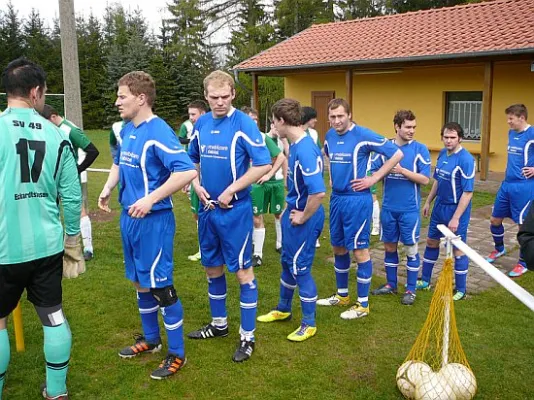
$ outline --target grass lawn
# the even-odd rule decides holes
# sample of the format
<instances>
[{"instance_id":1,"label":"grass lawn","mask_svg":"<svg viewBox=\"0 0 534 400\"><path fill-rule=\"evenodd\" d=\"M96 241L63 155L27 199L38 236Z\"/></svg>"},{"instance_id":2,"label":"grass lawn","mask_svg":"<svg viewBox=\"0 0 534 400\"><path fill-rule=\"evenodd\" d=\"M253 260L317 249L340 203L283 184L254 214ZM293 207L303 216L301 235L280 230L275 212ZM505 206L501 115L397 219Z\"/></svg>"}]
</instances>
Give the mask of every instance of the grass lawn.
<instances>
[{"instance_id":1,"label":"grass lawn","mask_svg":"<svg viewBox=\"0 0 534 400\"><path fill-rule=\"evenodd\" d=\"M371 314L362 320L346 321L339 319L339 308L317 308L318 335L303 344L287 342L286 335L298 326L300 318L300 305L296 296L293 321L257 326L257 347L252 359L244 364L235 364L230 360L238 341L239 315L239 287L235 278L228 276L228 305L230 337L203 341L186 340L188 364L178 375L166 381L153 381L148 376L161 360L162 353L129 360L120 359L117 355L119 349L132 343L132 335L141 330L133 286L124 277L118 221L119 211L115 191L112 216L97 213L96 200L108 175L91 173L89 191L92 213L95 259L87 264L87 272L77 280L64 280L64 306L73 334L73 346L68 382L71 399L165 399L175 398L196 399L402 399L395 383L396 370L408 353L427 315L431 293L420 292L414 307L401 306L396 296L371 297ZM478 399L525 399L534 397L534 344L532 340L533 314L506 291L499 287L456 304L458 327L464 350L478 380ZM185 333L210 321L206 280L201 264L188 261L186 256L197 252L196 230L186 194L180 193L174 196L177 227L175 242L175 284L185 310ZM31 304L23 300L23 308L26 349L25 353L16 353L12 335L12 354L4 393L5 399L38 399L38 387L44 380L44 362L42 350L42 328ZM280 268L278 255L274 250L274 226L272 217L266 217L267 235L264 251L264 265L256 271L260 292L258 312L265 313L277 304ZM313 271L321 298L336 291L333 266L326 261L331 254L328 237L327 224L316 257ZM106 168L111 164L108 146L108 132L92 131L89 135L102 153L93 167ZM479 207L493 203L493 195L475 192L474 206ZM534 293L534 273L528 274L518 282ZM354 296L356 280L353 272L350 279L351 296ZM385 282L380 278L374 278L372 289Z\"/></svg>"}]
</instances>

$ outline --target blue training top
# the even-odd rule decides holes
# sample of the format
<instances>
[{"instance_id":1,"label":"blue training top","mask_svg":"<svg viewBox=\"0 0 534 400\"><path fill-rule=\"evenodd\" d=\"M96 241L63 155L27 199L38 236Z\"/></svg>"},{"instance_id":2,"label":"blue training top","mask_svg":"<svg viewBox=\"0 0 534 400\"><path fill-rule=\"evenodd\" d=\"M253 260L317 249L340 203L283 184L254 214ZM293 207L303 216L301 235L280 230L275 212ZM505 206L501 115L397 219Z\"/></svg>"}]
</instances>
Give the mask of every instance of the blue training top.
<instances>
[{"instance_id":1,"label":"blue training top","mask_svg":"<svg viewBox=\"0 0 534 400\"><path fill-rule=\"evenodd\" d=\"M473 192L474 188L475 166L475 161L472 155L465 149L460 147L455 153L448 155L445 148L441 150L438 156L434 177L438 183L436 202L443 204L458 204L463 192Z\"/></svg>"},{"instance_id":2,"label":"blue training top","mask_svg":"<svg viewBox=\"0 0 534 400\"><path fill-rule=\"evenodd\" d=\"M323 178L323 164L321 152L316 143L310 136L306 135L300 138L294 143L290 144L288 166L288 191L286 199L289 209L296 209L300 211L304 210L309 195L325 192L326 190Z\"/></svg>"},{"instance_id":3,"label":"blue training top","mask_svg":"<svg viewBox=\"0 0 534 400\"><path fill-rule=\"evenodd\" d=\"M406 212L419 211L421 197L420 192L420 185L410 180L402 174L396 173L390 173L384 177L384 181L383 200L382 207L387 210L397 212ZM431 161L429 152L426 146L419 142L413 140L399 147L404 155L400 162L401 167L413 172L422 174L430 178L431 170ZM374 158L371 169L372 173L376 171L383 165L386 160L384 156L379 156ZM394 138L391 142L395 143Z\"/></svg>"},{"instance_id":4,"label":"blue training top","mask_svg":"<svg viewBox=\"0 0 534 400\"><path fill-rule=\"evenodd\" d=\"M381 154L388 158L392 157L398 149L397 146L382 136L366 128L353 124L345 134L341 135L337 133L335 129L331 128L326 135L324 146L325 153L330 160L330 171L332 182L332 188L333 194L354 195L359 195L369 193L370 189L364 191L356 192L351 188L350 180L363 178L366 176L370 157L372 152Z\"/></svg>"},{"instance_id":5,"label":"blue training top","mask_svg":"<svg viewBox=\"0 0 534 400\"><path fill-rule=\"evenodd\" d=\"M266 146L265 141L256 124L249 116L238 110L232 108L226 117L214 118L212 112L203 115L196 122L188 151L192 161L200 164L200 184L207 190L211 199L216 200L223 191L247 172L252 161L253 166L271 165L270 154ZM235 194L234 200L240 200L249 196L250 186Z\"/></svg>"},{"instance_id":6,"label":"blue training top","mask_svg":"<svg viewBox=\"0 0 534 400\"><path fill-rule=\"evenodd\" d=\"M522 172L523 167L534 167L534 126L529 126L526 130L519 132L512 130L509 131L507 164L505 176L505 182L526 181L527 179ZM530 182L534 182L534 179L530 178Z\"/></svg>"},{"instance_id":7,"label":"blue training top","mask_svg":"<svg viewBox=\"0 0 534 400\"><path fill-rule=\"evenodd\" d=\"M127 209L138 200L146 196L164 184L173 172L181 172L196 169L176 137L172 128L161 118L155 116L135 127L132 121L124 125L120 133L122 140L114 162L119 167L119 201L123 209ZM172 200L170 196L163 199L152 207L152 211L155 211L172 208Z\"/></svg>"}]
</instances>

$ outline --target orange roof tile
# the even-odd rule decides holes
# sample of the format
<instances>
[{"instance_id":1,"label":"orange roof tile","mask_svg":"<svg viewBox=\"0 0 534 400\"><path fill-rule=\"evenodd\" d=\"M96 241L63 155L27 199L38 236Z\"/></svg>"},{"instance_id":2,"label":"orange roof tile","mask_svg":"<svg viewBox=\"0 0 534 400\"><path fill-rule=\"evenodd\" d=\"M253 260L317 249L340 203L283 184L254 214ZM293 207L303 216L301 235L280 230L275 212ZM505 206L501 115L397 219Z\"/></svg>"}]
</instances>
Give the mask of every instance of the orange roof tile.
<instances>
[{"instance_id":1,"label":"orange roof tile","mask_svg":"<svg viewBox=\"0 0 534 400\"><path fill-rule=\"evenodd\" d=\"M406 61L469 57L523 53L534 53L534 0L497 0L459 6L378 17L315 25L268 49L236 65L234 69L242 71L260 71L319 67L341 65L358 65Z\"/></svg>"}]
</instances>

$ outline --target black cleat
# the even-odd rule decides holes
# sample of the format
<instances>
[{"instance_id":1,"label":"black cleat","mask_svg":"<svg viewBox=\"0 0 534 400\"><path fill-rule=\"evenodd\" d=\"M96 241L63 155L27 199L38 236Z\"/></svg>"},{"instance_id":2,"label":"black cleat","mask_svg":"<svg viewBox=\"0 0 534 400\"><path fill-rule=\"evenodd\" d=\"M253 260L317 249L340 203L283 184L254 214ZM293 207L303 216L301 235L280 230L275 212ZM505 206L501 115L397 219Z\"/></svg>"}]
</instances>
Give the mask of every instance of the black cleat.
<instances>
[{"instance_id":1,"label":"black cleat","mask_svg":"<svg viewBox=\"0 0 534 400\"><path fill-rule=\"evenodd\" d=\"M252 267L260 267L262 264L262 259L261 257L257 255L253 255L252 258Z\"/></svg>"},{"instance_id":2,"label":"black cleat","mask_svg":"<svg viewBox=\"0 0 534 400\"><path fill-rule=\"evenodd\" d=\"M401 304L406 305L413 305L413 302L414 304L416 298L416 294L410 291L406 291L403 296L401 300Z\"/></svg>"},{"instance_id":3,"label":"black cleat","mask_svg":"<svg viewBox=\"0 0 534 400\"><path fill-rule=\"evenodd\" d=\"M123 358L132 358L142 353L156 353L161 351L162 347L161 340L156 343L148 343L143 335L134 335L135 344L131 346L123 348L119 353L119 356Z\"/></svg>"},{"instance_id":4,"label":"black cleat","mask_svg":"<svg viewBox=\"0 0 534 400\"><path fill-rule=\"evenodd\" d=\"M190 332L187 336L192 339L206 339L218 337L224 337L228 336L229 331L227 326L223 328L217 328L210 323L205 326L197 330Z\"/></svg>"},{"instance_id":5,"label":"black cleat","mask_svg":"<svg viewBox=\"0 0 534 400\"><path fill-rule=\"evenodd\" d=\"M277 247L275 248L276 252L278 252L280 255L282 251L282 247Z\"/></svg>"},{"instance_id":6,"label":"black cleat","mask_svg":"<svg viewBox=\"0 0 534 400\"><path fill-rule=\"evenodd\" d=\"M254 350L255 344L255 342L251 341L241 340L237 349L232 358L233 362L243 362L249 359L251 356Z\"/></svg>"},{"instance_id":7,"label":"black cleat","mask_svg":"<svg viewBox=\"0 0 534 400\"><path fill-rule=\"evenodd\" d=\"M158 368L151 373L150 378L157 380L161 380L169 377L173 375L183 368L186 363L186 358L184 357L183 359L173 354L168 354L164 360L160 364Z\"/></svg>"}]
</instances>

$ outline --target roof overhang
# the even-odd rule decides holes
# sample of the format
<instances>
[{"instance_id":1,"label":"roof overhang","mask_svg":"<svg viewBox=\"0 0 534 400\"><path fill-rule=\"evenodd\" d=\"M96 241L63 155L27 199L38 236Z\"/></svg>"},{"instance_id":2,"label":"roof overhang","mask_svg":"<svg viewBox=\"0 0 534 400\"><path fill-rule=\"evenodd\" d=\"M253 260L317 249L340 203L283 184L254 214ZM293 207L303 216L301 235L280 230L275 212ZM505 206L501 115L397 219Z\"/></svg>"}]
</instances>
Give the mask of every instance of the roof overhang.
<instances>
[{"instance_id":1,"label":"roof overhang","mask_svg":"<svg viewBox=\"0 0 534 400\"><path fill-rule=\"evenodd\" d=\"M355 69L363 69L380 67L384 68L405 66L454 64L493 61L509 61L521 59L526 59L530 56L534 56L534 47L513 49L501 50L493 50L481 52L441 54L442 55L417 56L382 59L353 60L344 62L336 62L298 65L265 67L239 68L234 67L233 72L253 73L260 75L277 75L282 76L289 73L302 72L325 71Z\"/></svg>"}]
</instances>

